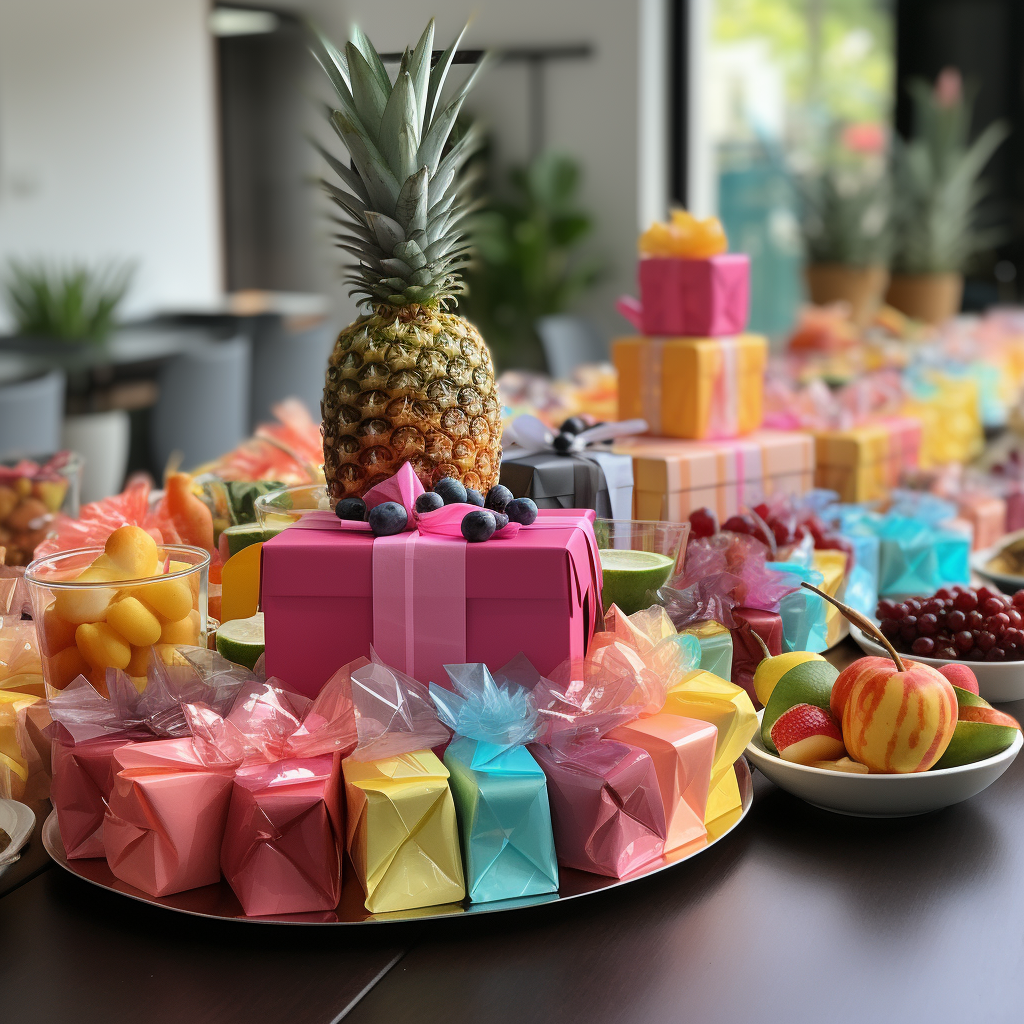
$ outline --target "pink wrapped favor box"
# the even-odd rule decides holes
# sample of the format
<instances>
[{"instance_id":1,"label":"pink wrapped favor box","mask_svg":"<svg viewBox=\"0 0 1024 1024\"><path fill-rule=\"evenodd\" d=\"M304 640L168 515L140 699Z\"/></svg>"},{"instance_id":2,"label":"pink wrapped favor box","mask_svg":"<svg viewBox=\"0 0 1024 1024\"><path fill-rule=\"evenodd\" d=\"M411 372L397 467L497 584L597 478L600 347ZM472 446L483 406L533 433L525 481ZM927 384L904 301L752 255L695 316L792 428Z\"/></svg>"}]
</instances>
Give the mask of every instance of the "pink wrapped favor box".
<instances>
[{"instance_id":1,"label":"pink wrapped favor box","mask_svg":"<svg viewBox=\"0 0 1024 1024\"><path fill-rule=\"evenodd\" d=\"M266 671L299 692L314 696L338 668L375 650L382 661L426 684L450 685L443 665L479 662L496 671L521 652L543 673L569 658L582 658L600 612L601 572L591 510L541 510L537 521L511 536L478 543L411 530L393 536L376 538L359 524L344 524L329 512L313 512L262 546L262 606L265 621Z\"/></svg>"},{"instance_id":2,"label":"pink wrapped favor box","mask_svg":"<svg viewBox=\"0 0 1024 1024\"><path fill-rule=\"evenodd\" d=\"M749 309L749 257L744 254L721 254L705 259L647 258L639 260L639 281L641 297L641 329L644 334L654 336L714 337L741 333L746 327Z\"/></svg>"},{"instance_id":3,"label":"pink wrapped favor box","mask_svg":"<svg viewBox=\"0 0 1024 1024\"><path fill-rule=\"evenodd\" d=\"M110 870L117 878L153 896L164 896L220 881L220 856L232 786L232 768L216 769L205 767L194 751L191 739L171 739L122 745L113 754L115 777L103 826L103 841Z\"/></svg>"},{"instance_id":4,"label":"pink wrapped favor box","mask_svg":"<svg viewBox=\"0 0 1024 1024\"><path fill-rule=\"evenodd\" d=\"M255 916L333 910L340 899L344 837L340 791L340 757L325 755L320 757L291 759L239 769L235 776L221 856L222 870L248 916Z\"/></svg>"},{"instance_id":5,"label":"pink wrapped favor box","mask_svg":"<svg viewBox=\"0 0 1024 1024\"><path fill-rule=\"evenodd\" d=\"M623 878L665 852L666 820L656 767L647 749L610 739L599 739L574 744L562 750L542 744L533 744L528 748L546 774L558 863L570 868Z\"/></svg>"}]
</instances>

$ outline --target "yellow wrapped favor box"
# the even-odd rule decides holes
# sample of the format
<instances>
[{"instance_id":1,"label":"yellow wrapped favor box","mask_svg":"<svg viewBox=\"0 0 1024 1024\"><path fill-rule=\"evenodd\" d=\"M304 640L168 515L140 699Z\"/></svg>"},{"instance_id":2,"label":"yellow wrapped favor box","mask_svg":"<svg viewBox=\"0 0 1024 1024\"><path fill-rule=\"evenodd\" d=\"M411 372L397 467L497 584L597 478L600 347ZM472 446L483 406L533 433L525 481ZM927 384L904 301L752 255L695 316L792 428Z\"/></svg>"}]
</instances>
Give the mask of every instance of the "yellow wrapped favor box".
<instances>
[{"instance_id":1,"label":"yellow wrapped favor box","mask_svg":"<svg viewBox=\"0 0 1024 1024\"><path fill-rule=\"evenodd\" d=\"M762 426L764 379L768 348L765 337L743 333L731 338L652 338L637 336L615 339L611 351L618 374L619 420L642 418L648 421L651 436L690 439L725 438L747 435Z\"/></svg>"},{"instance_id":2,"label":"yellow wrapped favor box","mask_svg":"<svg viewBox=\"0 0 1024 1024\"><path fill-rule=\"evenodd\" d=\"M844 598L848 559L845 551L830 549L820 549L813 552L813 567L823 574L824 580L822 588L827 594L840 600ZM826 646L830 648L849 635L849 620L832 604L826 603Z\"/></svg>"},{"instance_id":3,"label":"yellow wrapped favor box","mask_svg":"<svg viewBox=\"0 0 1024 1024\"><path fill-rule=\"evenodd\" d=\"M718 734L705 821L706 825L741 806L740 795L733 767L757 729L757 715L749 696L742 688L707 671L699 670L690 673L669 690L663 712L708 722L717 726Z\"/></svg>"},{"instance_id":4,"label":"yellow wrapped favor box","mask_svg":"<svg viewBox=\"0 0 1024 1024\"><path fill-rule=\"evenodd\" d=\"M399 911L460 901L466 894L454 803L449 786L449 772L431 750L422 750L374 761L359 761L348 758L343 763L347 809L347 847L352 864L366 895L365 908L374 913Z\"/></svg>"}]
</instances>

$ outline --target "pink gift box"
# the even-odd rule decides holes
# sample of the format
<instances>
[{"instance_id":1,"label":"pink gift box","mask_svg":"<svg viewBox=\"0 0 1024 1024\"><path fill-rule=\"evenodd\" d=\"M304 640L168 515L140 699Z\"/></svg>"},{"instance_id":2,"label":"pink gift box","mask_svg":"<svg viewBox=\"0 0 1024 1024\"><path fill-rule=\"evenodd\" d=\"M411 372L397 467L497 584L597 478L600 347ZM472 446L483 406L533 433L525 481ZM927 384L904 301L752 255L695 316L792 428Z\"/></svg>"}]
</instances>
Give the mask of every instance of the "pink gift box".
<instances>
[{"instance_id":1,"label":"pink gift box","mask_svg":"<svg viewBox=\"0 0 1024 1024\"><path fill-rule=\"evenodd\" d=\"M709 723L667 713L659 713L626 723L609 732L606 738L645 749L651 757L657 773L666 821L665 851L670 851L706 836L705 817L712 769L718 737L717 727Z\"/></svg>"},{"instance_id":2,"label":"pink gift box","mask_svg":"<svg viewBox=\"0 0 1024 1024\"><path fill-rule=\"evenodd\" d=\"M967 521L973 527L973 550L980 550L990 547L1000 540L1006 531L1008 508L1007 501L1001 497L979 492L962 494L957 501L959 518Z\"/></svg>"},{"instance_id":3,"label":"pink gift box","mask_svg":"<svg viewBox=\"0 0 1024 1024\"><path fill-rule=\"evenodd\" d=\"M289 759L240 769L235 775L221 855L221 869L248 916L300 913L334 909L340 900L344 833L340 793L340 756Z\"/></svg>"},{"instance_id":4,"label":"pink gift box","mask_svg":"<svg viewBox=\"0 0 1024 1024\"><path fill-rule=\"evenodd\" d=\"M656 767L649 753L639 747L609 739L600 739L575 744L561 751L543 744L531 744L529 749L546 774L558 863L568 867L614 877L626 876L664 853L666 821Z\"/></svg>"},{"instance_id":5,"label":"pink gift box","mask_svg":"<svg viewBox=\"0 0 1024 1024\"><path fill-rule=\"evenodd\" d=\"M714 337L740 333L745 330L749 309L749 259L748 255L725 253L705 259L645 258L639 261L639 282L641 297L640 328L644 335L658 336Z\"/></svg>"},{"instance_id":6,"label":"pink gift box","mask_svg":"<svg viewBox=\"0 0 1024 1024\"><path fill-rule=\"evenodd\" d=\"M601 577L592 510L541 510L537 522L512 536L471 544L460 538L427 535L415 530L376 539L360 524L342 523L329 512L313 512L262 546L261 605L265 619L266 671L299 692L314 696L337 669L375 649L381 660L426 684L450 685L443 664L483 663L495 671L522 652L543 673L569 658L582 658L599 616Z\"/></svg>"},{"instance_id":7,"label":"pink gift box","mask_svg":"<svg viewBox=\"0 0 1024 1024\"><path fill-rule=\"evenodd\" d=\"M133 741L132 734L105 735L75 743L68 731L58 727L51 749L53 775L50 798L56 812L61 837L68 859L101 857L105 855L102 836L103 821L114 778L112 755L115 750Z\"/></svg>"},{"instance_id":8,"label":"pink gift box","mask_svg":"<svg viewBox=\"0 0 1024 1024\"><path fill-rule=\"evenodd\" d=\"M114 752L113 761L116 772L103 825L103 842L109 867L117 878L151 895L160 897L220 881L220 856L232 788L232 769L208 769L198 758L189 739L169 739L123 745Z\"/></svg>"}]
</instances>

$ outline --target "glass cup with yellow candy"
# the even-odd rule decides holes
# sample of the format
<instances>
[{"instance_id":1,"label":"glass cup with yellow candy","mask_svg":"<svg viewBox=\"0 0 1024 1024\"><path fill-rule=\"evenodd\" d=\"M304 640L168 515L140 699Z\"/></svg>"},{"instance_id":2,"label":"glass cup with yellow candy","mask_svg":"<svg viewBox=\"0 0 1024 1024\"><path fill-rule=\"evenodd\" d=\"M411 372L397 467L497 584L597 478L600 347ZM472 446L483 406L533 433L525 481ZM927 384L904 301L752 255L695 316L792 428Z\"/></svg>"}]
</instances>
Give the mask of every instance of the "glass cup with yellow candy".
<instances>
[{"instance_id":1,"label":"glass cup with yellow candy","mask_svg":"<svg viewBox=\"0 0 1024 1024\"><path fill-rule=\"evenodd\" d=\"M112 533L103 547L79 548L32 561L26 572L42 657L43 674L49 695L61 690L81 673L105 696L107 667L124 670L141 691L145 686L148 666L152 657L172 662L174 645L206 645L209 553L201 548L183 545L158 545L146 531L134 525L124 525Z\"/></svg>"}]
</instances>

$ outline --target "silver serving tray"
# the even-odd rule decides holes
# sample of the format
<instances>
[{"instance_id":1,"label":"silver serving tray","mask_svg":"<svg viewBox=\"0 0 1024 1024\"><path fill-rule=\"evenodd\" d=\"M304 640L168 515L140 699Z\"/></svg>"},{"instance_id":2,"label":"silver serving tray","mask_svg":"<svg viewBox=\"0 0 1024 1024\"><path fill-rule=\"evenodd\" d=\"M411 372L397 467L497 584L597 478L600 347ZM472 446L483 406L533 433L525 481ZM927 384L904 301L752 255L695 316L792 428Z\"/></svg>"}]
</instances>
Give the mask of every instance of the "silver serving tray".
<instances>
[{"instance_id":1,"label":"silver serving tray","mask_svg":"<svg viewBox=\"0 0 1024 1024\"><path fill-rule=\"evenodd\" d=\"M54 811L43 824L42 835L44 847L55 862L73 875L99 887L145 903L193 916L233 920L258 924L322 925L349 925L399 923L518 910L548 904L557 903L615 888L674 867L702 853L730 833L746 816L752 804L753 789L750 768L742 756L734 765L741 798L741 808L712 822L707 837L675 850L625 878L618 879L563 867L559 868L559 892L524 898L482 903L462 902L395 912L372 914L364 908L364 893L350 865L346 861L340 903L334 911L260 917L247 917L226 881L164 897L153 897L119 880L111 873L105 860L100 858L67 860Z\"/></svg>"}]
</instances>

